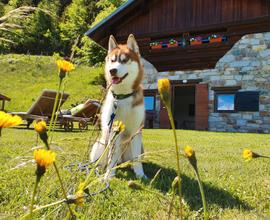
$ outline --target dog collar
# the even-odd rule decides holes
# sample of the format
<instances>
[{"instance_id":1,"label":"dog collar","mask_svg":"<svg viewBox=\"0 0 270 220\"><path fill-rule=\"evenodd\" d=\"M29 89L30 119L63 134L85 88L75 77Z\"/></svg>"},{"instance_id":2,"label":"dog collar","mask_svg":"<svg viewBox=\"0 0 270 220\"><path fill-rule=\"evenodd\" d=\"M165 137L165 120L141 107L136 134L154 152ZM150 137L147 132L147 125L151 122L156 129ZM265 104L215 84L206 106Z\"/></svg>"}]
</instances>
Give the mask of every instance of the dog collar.
<instances>
[{"instance_id":1,"label":"dog collar","mask_svg":"<svg viewBox=\"0 0 270 220\"><path fill-rule=\"evenodd\" d=\"M127 94L116 94L112 91L111 91L114 98L118 100L122 100L134 95L136 93L134 92Z\"/></svg>"}]
</instances>

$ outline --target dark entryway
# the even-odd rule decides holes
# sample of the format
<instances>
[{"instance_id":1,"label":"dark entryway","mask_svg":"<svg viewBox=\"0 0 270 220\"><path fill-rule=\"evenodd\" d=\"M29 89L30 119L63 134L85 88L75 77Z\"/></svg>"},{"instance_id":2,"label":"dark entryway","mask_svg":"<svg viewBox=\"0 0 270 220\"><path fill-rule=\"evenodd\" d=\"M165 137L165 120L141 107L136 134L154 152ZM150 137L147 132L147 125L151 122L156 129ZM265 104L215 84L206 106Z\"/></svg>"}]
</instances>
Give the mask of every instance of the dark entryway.
<instances>
[{"instance_id":1,"label":"dark entryway","mask_svg":"<svg viewBox=\"0 0 270 220\"><path fill-rule=\"evenodd\" d=\"M208 128L208 84L204 83L200 83L202 80L189 80L184 83L181 81L171 81L172 106L172 111L173 111L176 128L181 129L207 130ZM167 111L162 101L160 107L160 128L170 128L170 124Z\"/></svg>"},{"instance_id":2,"label":"dark entryway","mask_svg":"<svg viewBox=\"0 0 270 220\"><path fill-rule=\"evenodd\" d=\"M173 90L173 93L174 101L172 105L173 109L173 114L175 122L175 125L177 129L195 129L195 86L190 85L192 86L186 85L187 86L181 85L183 86L175 86Z\"/></svg>"}]
</instances>

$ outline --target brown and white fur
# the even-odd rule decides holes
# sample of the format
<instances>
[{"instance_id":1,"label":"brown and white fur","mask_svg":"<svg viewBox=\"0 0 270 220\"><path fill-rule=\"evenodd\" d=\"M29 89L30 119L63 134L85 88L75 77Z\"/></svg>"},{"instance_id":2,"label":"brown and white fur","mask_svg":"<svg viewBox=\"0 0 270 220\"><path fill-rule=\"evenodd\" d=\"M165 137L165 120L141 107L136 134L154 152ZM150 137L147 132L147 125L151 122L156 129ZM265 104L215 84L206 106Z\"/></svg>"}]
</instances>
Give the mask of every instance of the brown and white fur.
<instances>
[{"instance_id":1,"label":"brown and white fur","mask_svg":"<svg viewBox=\"0 0 270 220\"><path fill-rule=\"evenodd\" d=\"M141 84L144 74L138 45L133 35L129 35L126 45L118 45L114 37L110 36L108 48L108 54L106 58L105 73L107 84L111 86L106 96L102 109L101 118L102 132L101 139L95 143L90 154L91 161L96 161L102 154L105 148L105 144L108 140L109 134L109 128L108 124L114 109L113 105L116 99L113 97L112 92L115 94L122 94L124 95L133 93L133 95L127 98L118 100L115 119L121 121L125 124L125 130L118 138L115 142L114 151L110 152L113 149L109 149L109 156L112 152L111 159L106 158L101 165L107 166L105 178L112 177L115 173L115 169L112 169L116 164L121 162L138 160L143 152L142 141L142 135L139 131L144 122L145 109L144 106L143 90ZM141 162L135 162L133 165L133 169L137 177L142 178L142 177L146 178ZM130 139L131 140L127 147L123 148L123 143Z\"/></svg>"}]
</instances>

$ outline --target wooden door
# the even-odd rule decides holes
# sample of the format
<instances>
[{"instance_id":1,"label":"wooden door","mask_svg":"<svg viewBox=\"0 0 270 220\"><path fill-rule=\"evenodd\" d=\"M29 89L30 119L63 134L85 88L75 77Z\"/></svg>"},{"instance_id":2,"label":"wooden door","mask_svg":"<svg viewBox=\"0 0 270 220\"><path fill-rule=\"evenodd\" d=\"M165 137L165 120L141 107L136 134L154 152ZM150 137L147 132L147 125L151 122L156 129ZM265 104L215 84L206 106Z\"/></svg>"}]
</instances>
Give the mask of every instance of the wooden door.
<instances>
[{"instance_id":1,"label":"wooden door","mask_svg":"<svg viewBox=\"0 0 270 220\"><path fill-rule=\"evenodd\" d=\"M162 101L161 99L160 102L160 128L166 129L170 128L170 123L167 110L163 102Z\"/></svg>"},{"instance_id":2,"label":"wooden door","mask_svg":"<svg viewBox=\"0 0 270 220\"><path fill-rule=\"evenodd\" d=\"M208 84L196 84L195 97L195 129L198 130L208 130L208 111L209 113L208 106Z\"/></svg>"}]
</instances>

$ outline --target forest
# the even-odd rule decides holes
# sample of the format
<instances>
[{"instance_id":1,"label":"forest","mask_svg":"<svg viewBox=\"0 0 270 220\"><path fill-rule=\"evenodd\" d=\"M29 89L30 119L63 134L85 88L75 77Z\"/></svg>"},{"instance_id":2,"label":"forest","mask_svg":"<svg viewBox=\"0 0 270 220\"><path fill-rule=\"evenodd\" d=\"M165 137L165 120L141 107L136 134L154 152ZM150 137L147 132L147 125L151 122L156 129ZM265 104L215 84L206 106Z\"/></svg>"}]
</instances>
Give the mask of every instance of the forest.
<instances>
[{"instance_id":1,"label":"forest","mask_svg":"<svg viewBox=\"0 0 270 220\"><path fill-rule=\"evenodd\" d=\"M47 55L56 55L69 58L73 51L75 55L74 60L75 63L83 64L93 66L98 64L104 60L105 54L105 50L85 36L84 33L111 13L118 7L126 1L124 0L0 0L0 54L14 53L18 54ZM22 11L15 11L18 10L22 9Z\"/></svg>"}]
</instances>

